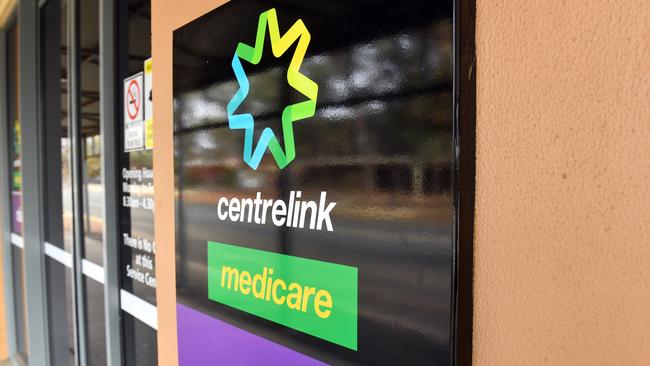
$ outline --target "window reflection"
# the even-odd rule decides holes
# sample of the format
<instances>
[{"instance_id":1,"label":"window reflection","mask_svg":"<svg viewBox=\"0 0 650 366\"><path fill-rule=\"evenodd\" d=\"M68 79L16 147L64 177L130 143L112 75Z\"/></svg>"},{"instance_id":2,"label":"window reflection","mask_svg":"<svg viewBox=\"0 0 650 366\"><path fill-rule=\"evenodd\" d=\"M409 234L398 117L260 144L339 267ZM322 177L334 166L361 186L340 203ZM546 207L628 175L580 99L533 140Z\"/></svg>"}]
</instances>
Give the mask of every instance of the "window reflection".
<instances>
[{"instance_id":1,"label":"window reflection","mask_svg":"<svg viewBox=\"0 0 650 366\"><path fill-rule=\"evenodd\" d=\"M296 139L314 139L317 143L298 146L300 158L291 165L305 179L304 184L317 183L335 171L344 174L350 182L360 182L359 190L410 192L416 194L441 194L446 192L448 184L433 184L433 180L450 174L451 149L449 104L453 101L449 88L451 81L451 48L448 40L451 34L451 22L444 20L432 26L405 32L329 53L307 57L300 70L320 83L317 113L309 121L296 127ZM227 114L225 107L239 85L229 80L184 93L174 100L181 128L176 131L177 135L191 134L194 143L183 157L189 179L186 184L219 188L220 180L213 180L214 176L234 174L245 167L239 156L240 139L226 139ZM268 123L281 112L277 90L283 88L285 81L279 67L249 75L250 83L266 92L255 95L244 109L254 115L259 125ZM264 159L260 169L274 170L271 159ZM345 144L330 152L328 146L334 143L340 144L343 135ZM263 186L275 183L272 175L268 181L258 183ZM219 166L219 174L205 173ZM345 180L339 180L341 188L350 186ZM365 166L364 172L357 169L361 163ZM409 121L409 128L404 128L404 121ZM411 150L404 151L404 146L412 146ZM394 155L398 153L405 154L401 158ZM381 136L392 136L387 141Z\"/></svg>"},{"instance_id":2,"label":"window reflection","mask_svg":"<svg viewBox=\"0 0 650 366\"><path fill-rule=\"evenodd\" d=\"M119 225L120 249L120 288L153 305L156 305L156 290L154 286L139 281L128 275L127 269L137 268L148 275L150 279L155 279L155 249L151 253L138 249L132 248L125 243L125 236L130 239L148 240L155 248L153 187L145 192L127 192L124 188L117 194L121 197L134 198L144 203L138 207L120 202ZM125 6L118 7L118 18L125 36L118 44L117 56L118 60L118 79L122 80L143 71L145 60L149 59L151 54L151 0L129 0L121 3ZM125 365L152 366L158 364L157 353L157 331L126 312L122 310L122 341ZM153 149L126 152L122 151L117 152L120 170L153 172ZM136 184L145 187L153 183L153 177L144 177L140 180L121 179L122 184ZM202 115L219 112L213 105L197 105L196 115ZM122 126L124 111L118 105L118 123ZM141 260L143 254L153 262L145 266ZM155 73L157 63L153 60L152 66Z\"/></svg>"},{"instance_id":3,"label":"window reflection","mask_svg":"<svg viewBox=\"0 0 650 366\"><path fill-rule=\"evenodd\" d=\"M390 9L400 14L380 14L382 21L369 20L377 12L353 1L323 8L311 3L304 19L313 37L300 70L319 85L316 115L294 123L297 158L281 171L267 151L257 170L252 170L242 161L243 131L229 129L225 107L239 87L229 66L237 42L252 42L226 17L238 10L237 20L254 29L257 14L251 2L232 5L220 18L217 11L174 33L174 129L177 200L177 294L179 302L332 364L448 364L453 206L451 193L453 146L452 25L450 8L445 3L408 2ZM205 240L213 240L314 259L352 265L359 269L359 353L347 353L307 337L257 321L206 300ZM304 198L318 197L321 190L338 203L332 219L337 229L325 236L308 230L221 222L216 218L216 203L221 196L255 198L256 193L287 199L290 190L299 190ZM271 127L282 144L279 124L283 107L302 100L286 83L286 60L283 56L276 60L266 47L260 65L243 64L249 78L250 93L237 111L254 115L256 139L265 127ZM286 14L280 29L288 29L289 21L306 9L290 1L278 4L278 14ZM336 21L336 29L320 17ZM376 12L366 18L358 19L366 11Z\"/></svg>"},{"instance_id":4,"label":"window reflection","mask_svg":"<svg viewBox=\"0 0 650 366\"><path fill-rule=\"evenodd\" d=\"M72 254L73 242L72 207L72 185L70 159L70 121L68 113L68 87L67 16L67 4L57 0L50 0L40 8L40 40L39 44L41 77L39 85L41 117L44 139L44 150L48 163L44 167L44 205L44 233L46 245L52 245ZM74 298L73 274L72 269L45 255L49 343L48 347L51 363L57 365L73 365L75 357L74 322L73 302Z\"/></svg>"},{"instance_id":5,"label":"window reflection","mask_svg":"<svg viewBox=\"0 0 650 366\"><path fill-rule=\"evenodd\" d=\"M82 170L82 193L84 234L85 238L83 251L84 257L99 265L103 265L102 250L103 200L103 188L101 184L101 148L99 106L100 93L99 83L99 16L98 1L85 1L80 4L80 43L79 58L80 80L80 98L79 102L80 110Z\"/></svg>"},{"instance_id":6,"label":"window reflection","mask_svg":"<svg viewBox=\"0 0 650 366\"><path fill-rule=\"evenodd\" d=\"M6 34L7 55L6 64L6 73L8 81L7 100L7 112L7 119L9 134L9 165L11 181L10 185L11 197L10 207L11 223L11 232L22 237L23 231L22 186L21 148L21 125L19 113L19 87L18 79L19 67L18 36L19 24L15 20L8 28ZM26 328L26 308L24 288L24 259L23 250L12 245L11 250L13 276L14 306L16 325L17 351L25 357L28 351Z\"/></svg>"},{"instance_id":7,"label":"window reflection","mask_svg":"<svg viewBox=\"0 0 650 366\"><path fill-rule=\"evenodd\" d=\"M103 250L104 188L101 183L101 132L99 108L100 90L99 25L99 0L92 0L79 2L79 77L80 95L79 99L81 140L80 141L81 167L80 171L82 184L81 193L83 231L83 237L82 258L104 267ZM105 326L103 285L84 275L81 286L84 288L85 320L81 325L86 327L87 355L87 364L93 366L106 364Z\"/></svg>"}]
</instances>

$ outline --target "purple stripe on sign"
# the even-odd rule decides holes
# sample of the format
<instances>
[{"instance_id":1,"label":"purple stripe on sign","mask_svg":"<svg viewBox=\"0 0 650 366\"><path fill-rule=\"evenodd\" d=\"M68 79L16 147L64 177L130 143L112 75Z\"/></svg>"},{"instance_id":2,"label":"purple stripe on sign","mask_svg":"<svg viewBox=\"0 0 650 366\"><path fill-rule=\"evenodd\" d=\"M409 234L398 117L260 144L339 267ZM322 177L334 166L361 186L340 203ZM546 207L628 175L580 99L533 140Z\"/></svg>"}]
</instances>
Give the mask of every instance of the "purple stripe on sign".
<instances>
[{"instance_id":1,"label":"purple stripe on sign","mask_svg":"<svg viewBox=\"0 0 650 366\"><path fill-rule=\"evenodd\" d=\"M280 366L297 365L316 365L321 366L326 364L293 350L214 318L181 304L177 304L179 366L212 365L276 365Z\"/></svg>"}]
</instances>

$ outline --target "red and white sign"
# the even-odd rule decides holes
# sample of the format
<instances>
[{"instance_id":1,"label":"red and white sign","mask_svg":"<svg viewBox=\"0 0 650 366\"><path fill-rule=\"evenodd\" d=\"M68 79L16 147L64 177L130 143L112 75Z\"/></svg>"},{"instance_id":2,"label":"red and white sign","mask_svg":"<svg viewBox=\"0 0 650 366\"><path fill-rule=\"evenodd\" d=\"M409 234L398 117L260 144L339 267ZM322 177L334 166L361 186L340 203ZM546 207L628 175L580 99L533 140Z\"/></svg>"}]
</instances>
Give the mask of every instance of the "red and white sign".
<instances>
[{"instance_id":1,"label":"red and white sign","mask_svg":"<svg viewBox=\"0 0 650 366\"><path fill-rule=\"evenodd\" d=\"M144 149L145 137L144 111L143 94L143 71L125 79L123 92L124 96L124 148L125 152L138 151Z\"/></svg>"},{"instance_id":2,"label":"red and white sign","mask_svg":"<svg viewBox=\"0 0 650 366\"><path fill-rule=\"evenodd\" d=\"M131 122L142 121L144 118L143 112L144 108L143 103L143 73L141 72L124 80L124 119L125 123Z\"/></svg>"}]
</instances>

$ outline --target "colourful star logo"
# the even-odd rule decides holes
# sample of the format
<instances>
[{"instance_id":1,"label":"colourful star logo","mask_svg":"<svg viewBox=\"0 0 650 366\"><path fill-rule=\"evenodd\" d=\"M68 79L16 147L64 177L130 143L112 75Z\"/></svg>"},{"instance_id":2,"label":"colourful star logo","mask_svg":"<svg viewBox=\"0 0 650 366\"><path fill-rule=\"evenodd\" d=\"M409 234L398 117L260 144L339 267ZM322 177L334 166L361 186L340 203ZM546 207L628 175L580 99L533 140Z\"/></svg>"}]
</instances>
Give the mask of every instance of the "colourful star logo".
<instances>
[{"instance_id":1,"label":"colourful star logo","mask_svg":"<svg viewBox=\"0 0 650 366\"><path fill-rule=\"evenodd\" d=\"M277 18L275 9L271 9L260 14L254 48L243 43L238 44L231 64L240 87L229 102L227 108L229 125L229 129L245 129L243 160L255 171L260 163L264 153L268 147L280 170L285 167L295 158L295 146L293 128L293 122L311 117L315 114L318 85L299 71L311 38L310 34L302 20L298 19L284 35L280 36ZM254 117L250 114L233 114L249 93L249 83L240 59L245 60L255 66L261 60L267 24L273 55L277 58L284 54L293 43L297 41L297 46L288 68L287 79L289 85L307 97L305 101L290 105L284 108L281 117L285 150L284 152L272 130L268 127L263 130L257 145L253 148Z\"/></svg>"}]
</instances>

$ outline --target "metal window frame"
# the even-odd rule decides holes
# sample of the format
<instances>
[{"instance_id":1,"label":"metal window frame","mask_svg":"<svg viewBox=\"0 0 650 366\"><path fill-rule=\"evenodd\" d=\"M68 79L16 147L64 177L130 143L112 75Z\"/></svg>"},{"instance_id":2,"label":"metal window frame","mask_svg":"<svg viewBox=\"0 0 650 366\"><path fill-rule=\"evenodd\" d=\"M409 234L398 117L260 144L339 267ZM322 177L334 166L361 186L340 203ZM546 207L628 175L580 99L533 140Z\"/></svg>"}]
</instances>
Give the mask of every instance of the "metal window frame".
<instances>
[{"instance_id":1,"label":"metal window frame","mask_svg":"<svg viewBox=\"0 0 650 366\"><path fill-rule=\"evenodd\" d=\"M83 247L84 239L82 190L83 184L81 147L83 143L80 126L80 111L79 100L80 96L79 43L79 0L68 0L67 15L68 42L67 46L68 52L67 65L68 109L70 140L70 157L72 177L71 183L72 187L73 210L73 243L72 256L73 260L74 318L75 342L76 350L75 365L80 366L85 366L87 362L87 338L86 334L85 289L83 285L82 258L81 248Z\"/></svg>"},{"instance_id":2,"label":"metal window frame","mask_svg":"<svg viewBox=\"0 0 650 366\"><path fill-rule=\"evenodd\" d=\"M17 6L19 40L18 49L21 58L19 95L20 101L18 112L20 117L22 146L31 146L20 153L23 164L23 191L25 266L29 268L25 276L25 289L28 317L29 362L34 364L49 366L50 362L46 280L45 275L43 169L45 162L42 153L45 139L38 107L40 74L39 41L40 9L48 0L20 0ZM121 365L123 360L122 352L119 267L118 182L117 125L115 118L116 76L116 3L112 0L99 0L100 16L99 32L100 42L100 122L102 145L102 181L105 197L103 237L104 299L107 364L112 366ZM73 221L74 243L72 253L73 286L74 298L73 305L75 340L75 365L85 366L88 361L83 280L85 276L82 270L84 233L82 198L83 190L81 150L84 146L81 134L79 39L79 0L68 0L67 18L68 36L68 103L71 133L71 156L73 179ZM4 295L7 314L8 345L10 357L17 353L16 320L14 316L14 304L11 232L11 206L4 204L0 226L3 241ZM11 198L9 122L5 112L0 117L0 177L5 183L0 185L0 193L7 199ZM6 28L0 28L0 80L6 80L7 35ZM7 82L0 82L0 111L7 111ZM12 24L14 20L10 18L7 24Z\"/></svg>"},{"instance_id":3,"label":"metal window frame","mask_svg":"<svg viewBox=\"0 0 650 366\"><path fill-rule=\"evenodd\" d=\"M50 230L53 223L60 231L63 240L63 223L61 215L62 203L61 195L57 193L62 189L61 180L61 166L62 168L60 137L57 133L52 134L52 129L60 130L60 100L57 95L60 90L60 63L50 63L49 56L60 58L60 49L58 41L60 37L60 6L58 2L54 5L57 9L56 16L57 22L46 24L51 18L52 14L46 13L45 5L49 4L50 0L38 0L38 43L39 57L37 61L38 73L38 95L40 104L38 110L38 116L43 135L41 155L44 162L41 172L44 185L42 189L44 193L42 204L43 226L45 239L53 240L48 234L53 234ZM67 312L68 304L68 297L66 291L56 291L66 287L66 273L72 273L72 259L70 254L64 250L44 241L44 261L46 266L44 270L47 274L45 286L46 290L46 311L48 315L49 357L53 365L67 364L69 350L67 314L59 317L60 311ZM56 92L56 98L51 98L49 92ZM53 177L50 167L57 171ZM56 42L50 42L50 38L43 38L44 36L53 38ZM56 104L56 110L50 110L51 106ZM64 258L67 254L69 259L67 264ZM74 314L74 306L71 313ZM51 180L54 176L55 182ZM53 157L53 161L48 160Z\"/></svg>"},{"instance_id":4,"label":"metal window frame","mask_svg":"<svg viewBox=\"0 0 650 366\"><path fill-rule=\"evenodd\" d=\"M116 33L117 29L116 4L114 0L99 0L100 28L99 32L100 76L100 118L102 158L101 172L102 182L104 189L104 223L103 232L104 250L103 254L105 274L104 295L107 365L112 366L122 365L123 359L122 328L120 300L120 247L121 241L119 219L119 206L118 187L120 183L118 174L119 170L119 152L118 129L119 123L116 115L117 87L116 89L117 48Z\"/></svg>"},{"instance_id":5,"label":"metal window frame","mask_svg":"<svg viewBox=\"0 0 650 366\"><path fill-rule=\"evenodd\" d=\"M25 293L27 312L27 336L29 347L29 360L31 364L49 366L50 362L47 304L45 274L43 210L43 180L42 167L44 163L41 152L44 137L38 114L39 96L38 92L39 58L38 39L39 11L38 0L20 0L18 4L20 66L19 71L19 116L21 123L22 196L23 218L24 264L29 270L25 272Z\"/></svg>"},{"instance_id":6,"label":"metal window frame","mask_svg":"<svg viewBox=\"0 0 650 366\"><path fill-rule=\"evenodd\" d=\"M476 156L476 69L475 34L476 0L454 0L453 18L454 23L453 44L454 49L453 56L454 80L453 84L454 106L453 116L454 132L453 186L455 211L454 224L453 257L455 262L452 283L453 292L452 297L451 335L452 349L450 361L452 365L472 365L473 340L473 252Z\"/></svg>"},{"instance_id":7,"label":"metal window frame","mask_svg":"<svg viewBox=\"0 0 650 366\"><path fill-rule=\"evenodd\" d=\"M118 181L117 136L115 114L115 65L116 61L115 40L115 2L111 0L99 0L99 8L100 106L100 134L102 141L101 183L104 188L103 236L104 300L106 346L107 365L114 366L121 365L123 358L122 352L119 269L118 201L117 192ZM87 339L85 325L86 308L84 302L85 297L82 248L84 240L83 219L83 182L82 173L83 165L81 151L83 147L83 139L81 135L80 83L79 42L80 21L79 8L79 0L68 0L68 59L70 124L72 129L72 152L73 180L74 241L73 260L75 264L75 291L77 346L77 365L85 366L88 361Z\"/></svg>"},{"instance_id":8,"label":"metal window frame","mask_svg":"<svg viewBox=\"0 0 650 366\"><path fill-rule=\"evenodd\" d=\"M115 47L115 2L111 0L99 0L99 18L100 125L102 149L101 181L104 188L103 259L104 279L103 283L107 366L121 365L123 361L121 331L119 264L118 201L117 193L118 181L117 137L115 114L116 86L115 75L116 54ZM84 260L82 251L84 240L83 217L83 199L82 156L83 140L81 133L80 83L79 42L80 23L79 0L68 0L68 46L69 104L72 144L73 187L74 245L73 258L75 265L76 301L77 335L77 365L85 366L88 361L87 339L85 325L86 309L84 303L85 295L83 265Z\"/></svg>"}]
</instances>

